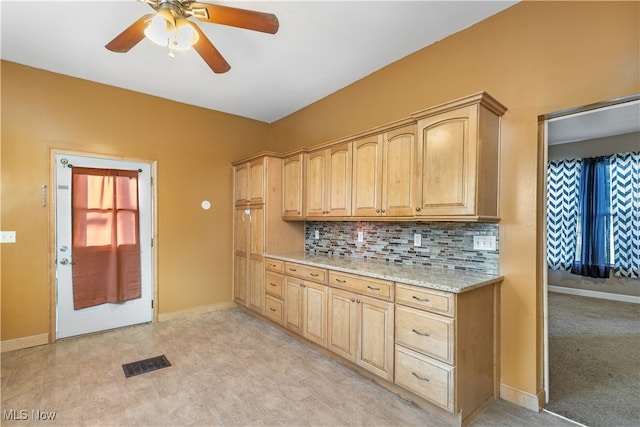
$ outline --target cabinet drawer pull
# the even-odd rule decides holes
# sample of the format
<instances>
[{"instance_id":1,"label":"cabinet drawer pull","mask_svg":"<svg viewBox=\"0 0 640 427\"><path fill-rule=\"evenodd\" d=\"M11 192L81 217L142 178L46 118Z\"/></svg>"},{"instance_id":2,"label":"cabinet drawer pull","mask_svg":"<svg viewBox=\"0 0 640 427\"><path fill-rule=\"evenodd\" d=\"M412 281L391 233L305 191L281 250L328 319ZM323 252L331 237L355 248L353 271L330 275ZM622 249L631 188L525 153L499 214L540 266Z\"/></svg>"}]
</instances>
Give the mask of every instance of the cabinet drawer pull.
<instances>
[{"instance_id":1,"label":"cabinet drawer pull","mask_svg":"<svg viewBox=\"0 0 640 427\"><path fill-rule=\"evenodd\" d=\"M277 267L277 265L275 264L271 264L269 265L273 268Z\"/></svg>"},{"instance_id":2,"label":"cabinet drawer pull","mask_svg":"<svg viewBox=\"0 0 640 427\"><path fill-rule=\"evenodd\" d=\"M423 332L425 333L421 332L420 332L414 329L412 329L413 332L421 336L424 336L429 337L430 335L429 333Z\"/></svg>"},{"instance_id":3,"label":"cabinet drawer pull","mask_svg":"<svg viewBox=\"0 0 640 427\"><path fill-rule=\"evenodd\" d=\"M295 272L298 270L294 268L292 268L290 266L289 271Z\"/></svg>"},{"instance_id":4,"label":"cabinet drawer pull","mask_svg":"<svg viewBox=\"0 0 640 427\"><path fill-rule=\"evenodd\" d=\"M367 285L367 288L374 291L380 291L380 288L376 287L373 287L369 285Z\"/></svg>"},{"instance_id":5,"label":"cabinet drawer pull","mask_svg":"<svg viewBox=\"0 0 640 427\"><path fill-rule=\"evenodd\" d=\"M272 287L278 286L274 283L270 283L270 286L274 286Z\"/></svg>"},{"instance_id":6,"label":"cabinet drawer pull","mask_svg":"<svg viewBox=\"0 0 640 427\"><path fill-rule=\"evenodd\" d=\"M313 277L317 277L320 275L317 273L311 273L309 274Z\"/></svg>"},{"instance_id":7,"label":"cabinet drawer pull","mask_svg":"<svg viewBox=\"0 0 640 427\"><path fill-rule=\"evenodd\" d=\"M422 377L414 372L412 372L413 377L414 376L418 379L422 381L424 381L429 382L430 380L428 378Z\"/></svg>"},{"instance_id":8,"label":"cabinet drawer pull","mask_svg":"<svg viewBox=\"0 0 640 427\"><path fill-rule=\"evenodd\" d=\"M336 282L341 283L346 283L346 280L342 280L337 278L336 279L335 278Z\"/></svg>"},{"instance_id":9,"label":"cabinet drawer pull","mask_svg":"<svg viewBox=\"0 0 640 427\"><path fill-rule=\"evenodd\" d=\"M426 298L421 298L414 296L412 296L412 298L418 301L423 302L430 302L430 299Z\"/></svg>"},{"instance_id":10,"label":"cabinet drawer pull","mask_svg":"<svg viewBox=\"0 0 640 427\"><path fill-rule=\"evenodd\" d=\"M272 307L268 308L270 309L270 311L274 312L278 311L274 308Z\"/></svg>"}]
</instances>

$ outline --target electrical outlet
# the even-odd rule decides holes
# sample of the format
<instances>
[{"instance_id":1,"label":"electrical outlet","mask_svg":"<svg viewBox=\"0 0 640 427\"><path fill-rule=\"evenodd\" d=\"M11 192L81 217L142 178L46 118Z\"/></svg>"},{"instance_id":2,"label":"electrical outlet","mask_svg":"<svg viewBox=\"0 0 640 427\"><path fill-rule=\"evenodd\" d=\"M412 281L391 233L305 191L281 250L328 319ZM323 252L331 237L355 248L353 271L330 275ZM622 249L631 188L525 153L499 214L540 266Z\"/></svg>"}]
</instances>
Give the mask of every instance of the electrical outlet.
<instances>
[{"instance_id":1,"label":"electrical outlet","mask_svg":"<svg viewBox=\"0 0 640 427\"><path fill-rule=\"evenodd\" d=\"M416 247L420 247L422 242L422 238L421 234L416 233L415 235L414 233L414 246Z\"/></svg>"},{"instance_id":2,"label":"electrical outlet","mask_svg":"<svg viewBox=\"0 0 640 427\"><path fill-rule=\"evenodd\" d=\"M314 239L317 240L319 239L319 230L315 230L314 235Z\"/></svg>"},{"instance_id":3,"label":"electrical outlet","mask_svg":"<svg viewBox=\"0 0 640 427\"><path fill-rule=\"evenodd\" d=\"M358 231L358 236L357 234L358 242L363 242L363 239L364 235L363 231Z\"/></svg>"},{"instance_id":4,"label":"electrical outlet","mask_svg":"<svg viewBox=\"0 0 640 427\"><path fill-rule=\"evenodd\" d=\"M0 243L15 243L16 241L16 232L14 231L3 231L1 232L0 233Z\"/></svg>"},{"instance_id":5,"label":"electrical outlet","mask_svg":"<svg viewBox=\"0 0 640 427\"><path fill-rule=\"evenodd\" d=\"M496 236L474 236L473 249L477 250L496 251Z\"/></svg>"}]
</instances>

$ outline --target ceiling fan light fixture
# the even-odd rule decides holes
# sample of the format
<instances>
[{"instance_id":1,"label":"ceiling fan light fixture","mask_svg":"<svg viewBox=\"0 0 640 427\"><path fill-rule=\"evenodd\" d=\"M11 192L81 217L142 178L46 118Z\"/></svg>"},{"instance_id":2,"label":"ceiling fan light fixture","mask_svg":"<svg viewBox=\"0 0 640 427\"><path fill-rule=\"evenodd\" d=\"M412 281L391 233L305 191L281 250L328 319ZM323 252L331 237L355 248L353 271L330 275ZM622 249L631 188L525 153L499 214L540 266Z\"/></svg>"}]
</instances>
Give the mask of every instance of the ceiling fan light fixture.
<instances>
[{"instance_id":1,"label":"ceiling fan light fixture","mask_svg":"<svg viewBox=\"0 0 640 427\"><path fill-rule=\"evenodd\" d=\"M178 50L184 50L188 49L197 42L199 38L198 34L188 20L184 18L176 18L176 27L174 37L170 42L171 48Z\"/></svg>"},{"instance_id":2,"label":"ceiling fan light fixture","mask_svg":"<svg viewBox=\"0 0 640 427\"><path fill-rule=\"evenodd\" d=\"M175 19L170 11L162 9L151 19L151 21L144 31L144 35L150 40L155 43L162 46L168 46L176 31L176 26Z\"/></svg>"}]
</instances>

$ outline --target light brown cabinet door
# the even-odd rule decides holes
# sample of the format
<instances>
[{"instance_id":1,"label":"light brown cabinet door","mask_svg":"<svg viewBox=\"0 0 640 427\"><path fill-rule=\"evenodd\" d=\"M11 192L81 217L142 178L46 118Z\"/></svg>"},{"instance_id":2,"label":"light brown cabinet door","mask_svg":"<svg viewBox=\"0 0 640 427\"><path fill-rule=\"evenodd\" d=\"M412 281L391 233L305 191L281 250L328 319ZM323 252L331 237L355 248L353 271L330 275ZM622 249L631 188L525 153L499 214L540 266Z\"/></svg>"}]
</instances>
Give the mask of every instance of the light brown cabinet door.
<instances>
[{"instance_id":1,"label":"light brown cabinet door","mask_svg":"<svg viewBox=\"0 0 640 427\"><path fill-rule=\"evenodd\" d=\"M249 296L248 307L262 314L264 313L264 300L263 257L265 246L264 235L264 210L261 205L260 207L251 207L249 218L249 227L250 231L249 236L249 287Z\"/></svg>"},{"instance_id":2,"label":"light brown cabinet door","mask_svg":"<svg viewBox=\"0 0 640 427\"><path fill-rule=\"evenodd\" d=\"M249 262L249 308L261 314L264 314L264 303L265 291L264 287L263 264L262 260L251 259Z\"/></svg>"},{"instance_id":3,"label":"light brown cabinet door","mask_svg":"<svg viewBox=\"0 0 640 427\"><path fill-rule=\"evenodd\" d=\"M385 133L383 137L384 144L382 186L382 201L381 214L388 216L414 216L418 200L419 189L414 184L419 175L416 171L417 145L415 124Z\"/></svg>"},{"instance_id":4,"label":"light brown cabinet door","mask_svg":"<svg viewBox=\"0 0 640 427\"><path fill-rule=\"evenodd\" d=\"M420 148L420 154L422 163L421 184L421 193L422 197L419 215L473 215L476 211L476 187L477 159L476 155L477 105L472 105L424 119L419 122L419 127L421 135Z\"/></svg>"},{"instance_id":5,"label":"light brown cabinet door","mask_svg":"<svg viewBox=\"0 0 640 427\"><path fill-rule=\"evenodd\" d=\"M250 229L249 211L243 208L244 209L236 209L234 244L235 246L235 255L238 256L248 258L249 255L248 250Z\"/></svg>"},{"instance_id":6,"label":"light brown cabinet door","mask_svg":"<svg viewBox=\"0 0 640 427\"><path fill-rule=\"evenodd\" d=\"M285 314L284 319L285 327L299 334L303 335L303 315L302 311L303 303L303 280L292 278L287 276L285 279Z\"/></svg>"},{"instance_id":7,"label":"light brown cabinet door","mask_svg":"<svg viewBox=\"0 0 640 427\"><path fill-rule=\"evenodd\" d=\"M306 169L306 182L305 209L307 217L320 217L325 215L327 211L327 176L328 172L327 155L327 150L323 150L307 154Z\"/></svg>"},{"instance_id":8,"label":"light brown cabinet door","mask_svg":"<svg viewBox=\"0 0 640 427\"><path fill-rule=\"evenodd\" d=\"M249 188L250 178L249 171L249 167L248 162L234 167L236 168L234 169L235 201L236 205L242 204L246 204L250 201Z\"/></svg>"},{"instance_id":9,"label":"light brown cabinet door","mask_svg":"<svg viewBox=\"0 0 640 427\"><path fill-rule=\"evenodd\" d=\"M394 327L394 304L365 296L357 295L359 337L356 363L362 367L388 380L393 381Z\"/></svg>"},{"instance_id":10,"label":"light brown cabinet door","mask_svg":"<svg viewBox=\"0 0 640 427\"><path fill-rule=\"evenodd\" d=\"M327 347L327 309L328 287L324 285L318 284L311 282L305 281L303 285L303 315L304 319L303 330L303 336L319 345Z\"/></svg>"},{"instance_id":11,"label":"light brown cabinet door","mask_svg":"<svg viewBox=\"0 0 640 427\"><path fill-rule=\"evenodd\" d=\"M332 147L328 149L328 164L329 172L327 186L328 209L327 216L347 216L351 215L351 191L352 151L352 147L351 143L344 143Z\"/></svg>"},{"instance_id":12,"label":"light brown cabinet door","mask_svg":"<svg viewBox=\"0 0 640 427\"><path fill-rule=\"evenodd\" d=\"M283 218L301 218L303 215L303 188L304 154L299 154L287 158L283 160L283 209L282 214Z\"/></svg>"},{"instance_id":13,"label":"light brown cabinet door","mask_svg":"<svg viewBox=\"0 0 640 427\"><path fill-rule=\"evenodd\" d=\"M247 305L247 298L246 300L247 292L247 269L248 267L247 262L247 258L243 257L236 256L234 259L234 300L238 303L243 305Z\"/></svg>"},{"instance_id":14,"label":"light brown cabinet door","mask_svg":"<svg viewBox=\"0 0 640 427\"><path fill-rule=\"evenodd\" d=\"M383 152L382 135L376 135L353 142L353 175L352 198L352 212L353 216L380 216L382 213L382 178Z\"/></svg>"},{"instance_id":15,"label":"light brown cabinet door","mask_svg":"<svg viewBox=\"0 0 640 427\"><path fill-rule=\"evenodd\" d=\"M259 204L264 202L265 186L265 158L256 160L249 163L249 176L250 180L249 187L249 201L253 204Z\"/></svg>"},{"instance_id":16,"label":"light brown cabinet door","mask_svg":"<svg viewBox=\"0 0 640 427\"><path fill-rule=\"evenodd\" d=\"M358 318L356 298L356 294L346 291L333 288L329 288L328 317L329 331L327 348L337 354L348 360L355 362L357 355L357 324Z\"/></svg>"}]
</instances>

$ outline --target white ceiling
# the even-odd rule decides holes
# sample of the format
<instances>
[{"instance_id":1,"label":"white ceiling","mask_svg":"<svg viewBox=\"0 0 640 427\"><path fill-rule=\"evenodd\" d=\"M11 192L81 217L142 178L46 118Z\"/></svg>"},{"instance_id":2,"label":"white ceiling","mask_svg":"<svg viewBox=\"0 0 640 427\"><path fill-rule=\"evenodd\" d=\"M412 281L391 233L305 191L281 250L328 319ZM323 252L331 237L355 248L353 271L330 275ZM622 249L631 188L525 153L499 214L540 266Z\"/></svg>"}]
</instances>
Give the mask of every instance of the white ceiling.
<instances>
[{"instance_id":1,"label":"white ceiling","mask_svg":"<svg viewBox=\"0 0 640 427\"><path fill-rule=\"evenodd\" d=\"M640 132L640 101L632 101L560 117L548 120L548 144L553 145L594 139L636 132ZM637 145L640 149L640 139Z\"/></svg>"},{"instance_id":2,"label":"white ceiling","mask_svg":"<svg viewBox=\"0 0 640 427\"><path fill-rule=\"evenodd\" d=\"M170 58L165 49L145 39L126 54L109 52L104 45L144 14L154 12L148 5L132 0L106 1L2 1L0 5L1 25L1 58L13 62L262 121L270 123L288 115L330 94L409 54L474 24L516 3L511 1L216 1L217 4L274 13L280 21L279 33L272 35L198 21L200 27L231 65L231 71L215 75L194 51L177 52L175 58Z\"/></svg>"}]
</instances>

